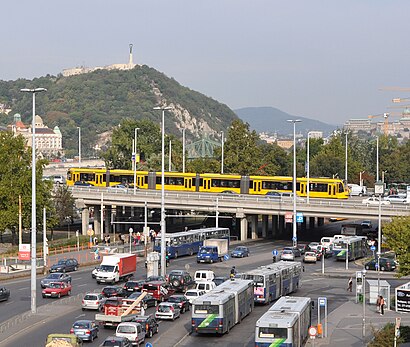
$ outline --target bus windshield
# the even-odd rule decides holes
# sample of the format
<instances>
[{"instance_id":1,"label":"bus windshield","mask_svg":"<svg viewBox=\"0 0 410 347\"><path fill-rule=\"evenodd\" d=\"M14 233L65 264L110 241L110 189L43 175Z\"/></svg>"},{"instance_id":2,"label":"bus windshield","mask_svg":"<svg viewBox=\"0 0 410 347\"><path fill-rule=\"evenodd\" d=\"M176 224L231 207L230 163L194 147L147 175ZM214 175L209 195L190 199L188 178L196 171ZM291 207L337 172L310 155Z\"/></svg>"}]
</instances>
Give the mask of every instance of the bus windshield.
<instances>
[{"instance_id":1,"label":"bus windshield","mask_svg":"<svg viewBox=\"0 0 410 347\"><path fill-rule=\"evenodd\" d=\"M259 327L259 337L262 338L287 338L287 329L285 328L279 328L263 327Z\"/></svg>"},{"instance_id":2,"label":"bus windshield","mask_svg":"<svg viewBox=\"0 0 410 347\"><path fill-rule=\"evenodd\" d=\"M219 306L217 305L195 305L195 306L194 312L197 314L219 314Z\"/></svg>"}]
</instances>

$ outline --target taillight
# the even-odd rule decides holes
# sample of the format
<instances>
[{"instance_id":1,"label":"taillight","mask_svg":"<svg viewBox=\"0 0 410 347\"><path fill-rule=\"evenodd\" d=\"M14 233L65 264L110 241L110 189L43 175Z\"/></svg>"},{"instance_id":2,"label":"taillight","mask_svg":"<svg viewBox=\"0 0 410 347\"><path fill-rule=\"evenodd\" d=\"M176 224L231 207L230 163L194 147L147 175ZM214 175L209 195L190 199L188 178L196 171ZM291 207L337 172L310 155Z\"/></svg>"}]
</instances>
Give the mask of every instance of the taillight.
<instances>
[{"instance_id":1,"label":"taillight","mask_svg":"<svg viewBox=\"0 0 410 347\"><path fill-rule=\"evenodd\" d=\"M74 329L72 327L70 330L71 335L72 334L74 334Z\"/></svg>"},{"instance_id":2,"label":"taillight","mask_svg":"<svg viewBox=\"0 0 410 347\"><path fill-rule=\"evenodd\" d=\"M181 284L185 283L184 282L183 278L181 281Z\"/></svg>"},{"instance_id":3,"label":"taillight","mask_svg":"<svg viewBox=\"0 0 410 347\"><path fill-rule=\"evenodd\" d=\"M84 304L84 298L82 301L82 304Z\"/></svg>"},{"instance_id":4,"label":"taillight","mask_svg":"<svg viewBox=\"0 0 410 347\"><path fill-rule=\"evenodd\" d=\"M147 323L146 325L146 331L150 330L149 329L149 325Z\"/></svg>"},{"instance_id":5,"label":"taillight","mask_svg":"<svg viewBox=\"0 0 410 347\"><path fill-rule=\"evenodd\" d=\"M171 307L171 311L174 311L174 307L172 305Z\"/></svg>"},{"instance_id":6,"label":"taillight","mask_svg":"<svg viewBox=\"0 0 410 347\"><path fill-rule=\"evenodd\" d=\"M96 304L99 304L99 301L96 301Z\"/></svg>"}]
</instances>

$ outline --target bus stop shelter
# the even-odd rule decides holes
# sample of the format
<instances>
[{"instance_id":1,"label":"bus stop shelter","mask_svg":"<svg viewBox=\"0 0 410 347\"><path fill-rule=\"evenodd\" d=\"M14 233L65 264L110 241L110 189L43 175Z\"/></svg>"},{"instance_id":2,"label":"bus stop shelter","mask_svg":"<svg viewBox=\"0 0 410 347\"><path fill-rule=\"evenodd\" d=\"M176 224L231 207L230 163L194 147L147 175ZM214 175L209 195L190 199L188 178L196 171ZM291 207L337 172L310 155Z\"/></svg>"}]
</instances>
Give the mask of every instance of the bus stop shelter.
<instances>
[{"instance_id":1,"label":"bus stop shelter","mask_svg":"<svg viewBox=\"0 0 410 347\"><path fill-rule=\"evenodd\" d=\"M385 280L379 280L381 281L369 279L367 281L369 289L369 304L372 304L376 305L377 301L378 295L382 295L385 301L386 305L386 309L390 309L390 289L391 285ZM379 284L380 286L380 293L379 290Z\"/></svg>"}]
</instances>

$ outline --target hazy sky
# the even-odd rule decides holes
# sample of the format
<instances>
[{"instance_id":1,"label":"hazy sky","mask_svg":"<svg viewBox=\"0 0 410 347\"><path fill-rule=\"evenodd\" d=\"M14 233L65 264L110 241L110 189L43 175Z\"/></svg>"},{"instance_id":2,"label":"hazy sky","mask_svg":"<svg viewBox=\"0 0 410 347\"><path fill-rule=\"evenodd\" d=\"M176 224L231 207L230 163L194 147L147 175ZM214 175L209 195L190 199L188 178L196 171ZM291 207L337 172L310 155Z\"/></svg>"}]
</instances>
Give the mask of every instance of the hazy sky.
<instances>
[{"instance_id":1,"label":"hazy sky","mask_svg":"<svg viewBox=\"0 0 410 347\"><path fill-rule=\"evenodd\" d=\"M393 97L410 97L410 92L379 91L382 86L410 87L410 44L410 1L363 0L323 1L309 0L288 1L264 0L208 0L204 1L186 0L73 0L67 1L45 0L3 0L1 8L1 27L0 80L31 78L48 74L58 74L62 69L81 65L96 66L128 62L128 43L134 44L134 62L146 64L174 78L182 84L226 104L233 109L252 106L273 106L289 113L340 125L349 118L367 118L367 115L387 112Z\"/></svg>"}]
</instances>

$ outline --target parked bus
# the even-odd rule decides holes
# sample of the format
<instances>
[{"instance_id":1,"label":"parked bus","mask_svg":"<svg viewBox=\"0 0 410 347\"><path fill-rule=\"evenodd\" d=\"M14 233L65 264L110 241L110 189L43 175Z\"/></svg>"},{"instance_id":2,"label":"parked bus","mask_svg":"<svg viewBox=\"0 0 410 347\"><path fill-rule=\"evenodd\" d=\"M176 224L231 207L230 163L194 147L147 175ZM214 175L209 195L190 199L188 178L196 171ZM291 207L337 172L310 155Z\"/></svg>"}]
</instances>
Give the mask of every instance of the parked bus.
<instances>
[{"instance_id":1,"label":"parked bus","mask_svg":"<svg viewBox=\"0 0 410 347\"><path fill-rule=\"evenodd\" d=\"M341 229L341 234L347 236L363 236L367 234L363 229L363 225L356 223L350 223L346 224L342 224Z\"/></svg>"},{"instance_id":2,"label":"parked bus","mask_svg":"<svg viewBox=\"0 0 410 347\"><path fill-rule=\"evenodd\" d=\"M308 337L308 330L311 324L311 299L306 297L282 297L274 304L270 308L256 323L255 334L255 347L284 346L299 347L304 345Z\"/></svg>"},{"instance_id":3,"label":"parked bus","mask_svg":"<svg viewBox=\"0 0 410 347\"><path fill-rule=\"evenodd\" d=\"M348 261L353 260L367 256L368 247L367 242L367 238L362 236L347 236L334 242L333 253L337 261L338 260L342 260L346 261L346 251L348 254Z\"/></svg>"},{"instance_id":4,"label":"parked bus","mask_svg":"<svg viewBox=\"0 0 410 347\"><path fill-rule=\"evenodd\" d=\"M166 251L169 257L176 258L185 255L192 255L198 253L199 248L203 245L203 241L207 239L218 239L223 238L229 240L230 234L229 228L218 228L215 227L211 228L206 228L174 233L165 233L166 247ZM157 236L155 239L154 248L153 250L157 252L161 252L161 236Z\"/></svg>"},{"instance_id":5,"label":"parked bus","mask_svg":"<svg viewBox=\"0 0 410 347\"><path fill-rule=\"evenodd\" d=\"M279 262L256 268L241 275L242 279L252 280L254 283L254 299L255 303L266 304L283 296L295 291L300 287L301 281L302 266L300 262L291 262L279 261Z\"/></svg>"},{"instance_id":6,"label":"parked bus","mask_svg":"<svg viewBox=\"0 0 410 347\"><path fill-rule=\"evenodd\" d=\"M209 292L199 297L194 299L192 306L192 332L208 334L221 334L228 333L233 326L241 322L246 316L252 312L254 307L253 292L253 282L249 280L235 279L226 281Z\"/></svg>"}]
</instances>

